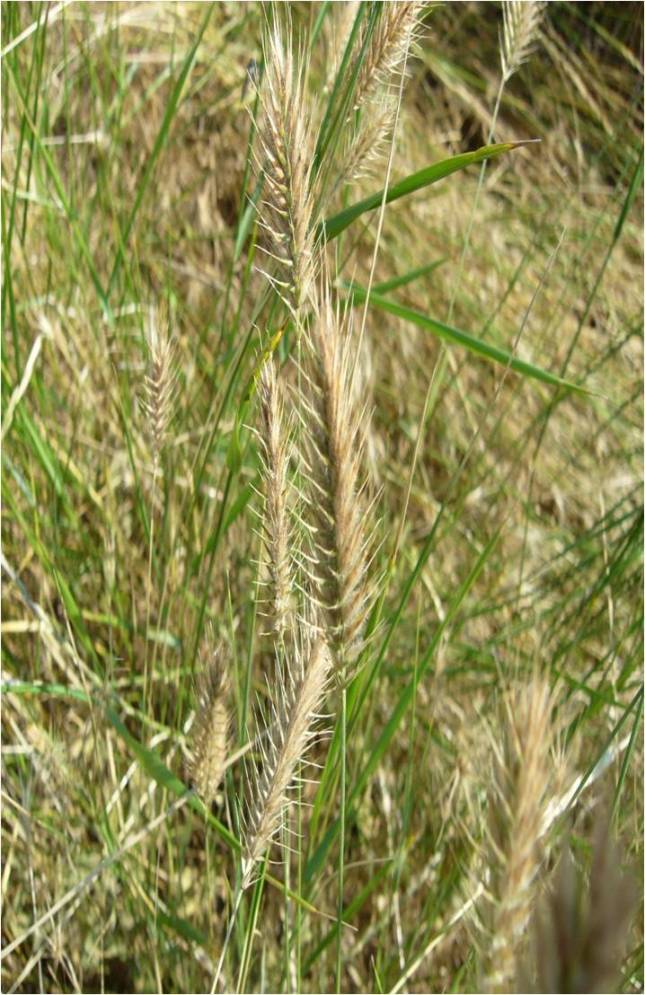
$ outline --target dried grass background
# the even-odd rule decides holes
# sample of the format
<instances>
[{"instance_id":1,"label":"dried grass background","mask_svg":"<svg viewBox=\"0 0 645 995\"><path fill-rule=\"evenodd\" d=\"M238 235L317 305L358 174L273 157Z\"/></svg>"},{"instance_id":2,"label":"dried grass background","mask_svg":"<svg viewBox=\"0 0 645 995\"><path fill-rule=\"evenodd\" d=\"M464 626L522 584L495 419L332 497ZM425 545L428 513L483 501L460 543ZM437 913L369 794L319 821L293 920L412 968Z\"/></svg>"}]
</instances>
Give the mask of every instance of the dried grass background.
<instances>
[{"instance_id":1,"label":"dried grass background","mask_svg":"<svg viewBox=\"0 0 645 995\"><path fill-rule=\"evenodd\" d=\"M259 64L267 9L256 3L154 3L3 6L3 616L2 981L4 991L209 992L231 912L243 830L244 752L277 677L262 613L268 567L256 515L262 512L260 413L255 395L260 350L283 326L257 309L267 291L269 236L258 227L256 254L235 239L264 147L248 148L256 92L248 83L250 60ZM554 694L552 768L531 881L531 933L538 942L558 942L538 921L540 908L572 908L570 857L582 886L601 897L609 888L597 850L599 810L610 809L624 866L642 866L642 199L640 182L615 239L642 147L642 10L638 4L548 4L535 50L507 81L495 121L503 16L497 3L429 6L410 53L392 163L393 180L488 140L542 140L489 163L479 192L477 166L386 207L373 283L437 262L434 269L392 291L393 298L589 387L590 395L563 395L484 362L402 320L369 308L351 389L351 410L369 412L362 464L366 506L377 496L374 574L384 614L354 691L362 706L349 734L340 988L345 991L476 991L487 971L481 936L496 922L491 827L505 783L490 781L510 727L503 715L539 669ZM311 864L339 812L339 772L323 734L308 743L321 784L301 783L288 875L309 905L284 899L284 851L273 850L253 943L245 961L252 911L243 901L225 967L226 991L336 991L339 837ZM180 798L157 761L177 778L191 765L191 722L206 636L226 671L228 765L209 814L196 797ZM642 909L616 885L604 925L609 948L613 921L626 921L614 990L642 990ZM325 16L302 83L305 96L323 102L349 17L334 3ZM390 144L392 90L382 96L381 153L324 207L328 214L382 187ZM349 228L329 270L353 250L345 276L367 286L377 234L376 216ZM305 51L321 5L289 3L295 52ZM512 960L537 985L529 944L515 945ZM332 687L321 724L338 735L338 690ZM299 379L285 367L284 409ZM162 379L150 337L151 314L158 330ZM275 362L286 365L288 333L274 347ZM581 919L603 933L598 907ZM175 88L193 45L191 72ZM399 707L403 719L384 741Z\"/></svg>"}]
</instances>

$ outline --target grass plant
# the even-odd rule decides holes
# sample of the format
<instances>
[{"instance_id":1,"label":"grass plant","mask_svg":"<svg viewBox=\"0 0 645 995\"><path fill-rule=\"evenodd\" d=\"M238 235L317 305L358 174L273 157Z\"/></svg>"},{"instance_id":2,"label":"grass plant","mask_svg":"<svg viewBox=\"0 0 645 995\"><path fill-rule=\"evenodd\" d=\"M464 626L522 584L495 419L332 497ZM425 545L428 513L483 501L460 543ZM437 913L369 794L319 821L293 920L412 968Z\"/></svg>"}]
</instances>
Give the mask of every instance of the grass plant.
<instances>
[{"instance_id":1,"label":"grass plant","mask_svg":"<svg viewBox=\"0 0 645 995\"><path fill-rule=\"evenodd\" d=\"M642 895L642 501L643 23L638 5L543 3L181 3L4 3L2 10L2 484L2 988L8 992L312 992L641 991L643 982Z\"/></svg>"}]
</instances>

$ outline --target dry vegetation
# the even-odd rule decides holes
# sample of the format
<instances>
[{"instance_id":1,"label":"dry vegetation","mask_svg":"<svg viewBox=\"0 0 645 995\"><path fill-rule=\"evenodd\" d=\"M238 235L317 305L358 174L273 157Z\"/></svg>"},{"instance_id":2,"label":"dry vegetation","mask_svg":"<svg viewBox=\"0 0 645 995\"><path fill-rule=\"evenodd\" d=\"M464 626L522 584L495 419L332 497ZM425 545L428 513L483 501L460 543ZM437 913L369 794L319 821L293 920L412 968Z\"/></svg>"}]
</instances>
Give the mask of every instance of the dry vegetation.
<instances>
[{"instance_id":1,"label":"dry vegetation","mask_svg":"<svg viewBox=\"0 0 645 995\"><path fill-rule=\"evenodd\" d=\"M643 988L642 867L642 9L639 4L430 4L80 3L3 5L3 405L2 988L6 992L407 991L639 991ZM500 149L386 204L381 197L342 228L343 210L428 166L489 144L541 141Z\"/></svg>"}]
</instances>

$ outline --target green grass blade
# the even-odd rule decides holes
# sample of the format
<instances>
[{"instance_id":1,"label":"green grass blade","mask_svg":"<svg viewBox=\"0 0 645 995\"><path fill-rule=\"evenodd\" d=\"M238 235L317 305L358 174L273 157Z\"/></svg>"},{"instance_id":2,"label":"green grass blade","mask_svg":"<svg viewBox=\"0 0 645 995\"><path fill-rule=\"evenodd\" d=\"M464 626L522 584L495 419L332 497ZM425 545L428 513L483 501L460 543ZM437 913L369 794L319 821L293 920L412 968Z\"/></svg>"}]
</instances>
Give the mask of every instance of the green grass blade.
<instances>
[{"instance_id":1,"label":"green grass blade","mask_svg":"<svg viewBox=\"0 0 645 995\"><path fill-rule=\"evenodd\" d=\"M525 377L537 380L546 384L585 394L590 393L583 387L570 382L535 365L517 358L507 351L476 338L468 333L452 327L427 316L420 312L372 292L369 296L369 304L378 309L404 319L448 342L464 347L479 357L502 365ZM339 286L347 292L353 303L363 303L367 297L367 291L354 283L350 284L342 281Z\"/></svg>"},{"instance_id":2,"label":"green grass blade","mask_svg":"<svg viewBox=\"0 0 645 995\"><path fill-rule=\"evenodd\" d=\"M428 275L447 261L447 257L443 257L429 264L415 268L399 276L377 283L373 284L373 291L382 294L406 285L420 278Z\"/></svg>"},{"instance_id":3,"label":"green grass blade","mask_svg":"<svg viewBox=\"0 0 645 995\"><path fill-rule=\"evenodd\" d=\"M163 120L141 178L137 185L136 197L122 232L118 249L108 283L107 294L108 298L113 287L124 257L124 252L137 215L151 179L154 168L161 152L167 141L170 128L186 84L195 61L198 48L213 12L214 4L209 4L208 9L199 29L196 37L186 57L165 109Z\"/></svg>"},{"instance_id":4,"label":"green grass blade","mask_svg":"<svg viewBox=\"0 0 645 995\"><path fill-rule=\"evenodd\" d=\"M438 162L412 174L390 187L386 193L383 189L352 205L328 219L322 220L319 235L323 235L329 241L335 238L363 214L377 209L383 202L385 192L385 203L390 203L431 185L442 179L471 165L491 159L526 144L525 142L501 143L484 146L472 152L463 153Z\"/></svg>"}]
</instances>

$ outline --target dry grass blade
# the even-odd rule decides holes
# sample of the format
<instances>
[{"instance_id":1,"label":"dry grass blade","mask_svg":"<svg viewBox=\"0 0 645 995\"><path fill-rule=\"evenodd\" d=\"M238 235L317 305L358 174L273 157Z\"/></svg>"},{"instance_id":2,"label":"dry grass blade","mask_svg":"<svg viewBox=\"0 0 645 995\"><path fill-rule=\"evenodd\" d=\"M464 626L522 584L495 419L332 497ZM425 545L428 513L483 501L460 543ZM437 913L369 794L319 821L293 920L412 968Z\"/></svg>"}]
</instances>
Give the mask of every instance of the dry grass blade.
<instances>
[{"instance_id":1,"label":"dry grass blade","mask_svg":"<svg viewBox=\"0 0 645 995\"><path fill-rule=\"evenodd\" d=\"M510 692L504 702L502 746L495 758L493 792L490 802L486 852L486 864L490 877L487 891L488 905L484 919L486 937L483 951L484 975L483 992L501 992L510 991L516 972L516 955L530 915L535 875L539 865L538 845L542 816L550 785L553 767L551 752L554 737L551 721L552 702L548 684L543 678L536 677L527 684Z\"/></svg>"},{"instance_id":2,"label":"dry grass blade","mask_svg":"<svg viewBox=\"0 0 645 995\"><path fill-rule=\"evenodd\" d=\"M262 445L262 462L264 489L263 537L267 553L270 578L268 603L271 629L278 640L282 640L291 623L291 591L292 585L289 516L287 499L289 448L283 425L284 419L274 361L270 357L263 365L259 385L260 407L260 437Z\"/></svg>"},{"instance_id":3,"label":"dry grass blade","mask_svg":"<svg viewBox=\"0 0 645 995\"><path fill-rule=\"evenodd\" d=\"M322 639L317 639L309 651L302 647L294 647L292 665L286 663L280 667L276 682L277 698L272 704L274 722L269 733L268 742L261 741L262 759L261 767L254 767L251 776L251 801L247 819L242 867L244 889L251 883L254 868L265 852L281 826L285 809L288 805L288 790L293 780L296 766L305 759L308 744L315 732L315 724L329 678L331 659L327 646Z\"/></svg>"},{"instance_id":4,"label":"dry grass blade","mask_svg":"<svg viewBox=\"0 0 645 995\"><path fill-rule=\"evenodd\" d=\"M201 673L197 686L197 711L191 735L192 743L191 757L186 765L187 780L192 783L205 805L209 807L214 799L225 768L228 749L228 741L230 720L227 702L228 680L217 656L214 654L209 664Z\"/></svg>"},{"instance_id":5,"label":"dry grass blade","mask_svg":"<svg viewBox=\"0 0 645 995\"><path fill-rule=\"evenodd\" d=\"M369 553L372 537L364 525L368 509L363 506L359 478L362 450L361 442L363 417L353 409L354 364L347 313L344 317L333 307L327 291L317 309L317 315L307 332L307 353L303 375L304 394L302 417L307 453L303 459L308 490L306 505L312 551L311 561L305 560L303 570L310 578L316 600L325 613L339 667L350 666L360 651L363 627L373 596L368 580Z\"/></svg>"},{"instance_id":6,"label":"dry grass blade","mask_svg":"<svg viewBox=\"0 0 645 995\"><path fill-rule=\"evenodd\" d=\"M261 92L261 121L259 130L265 186L261 210L261 224L269 234L271 242L270 256L279 264L280 276L271 278L289 308L297 314L309 294L314 274L314 261L312 223L312 199L310 195L310 178L313 143L311 132L311 109L305 100L303 75L295 60L291 42L285 43L279 29L275 28L266 37L264 47L266 69Z\"/></svg>"},{"instance_id":7,"label":"dry grass blade","mask_svg":"<svg viewBox=\"0 0 645 995\"><path fill-rule=\"evenodd\" d=\"M546 4L540 0L507 0L503 4L503 29L500 47L503 79L506 83L511 77L530 56L534 48L539 32L540 25L545 12Z\"/></svg>"}]
</instances>

